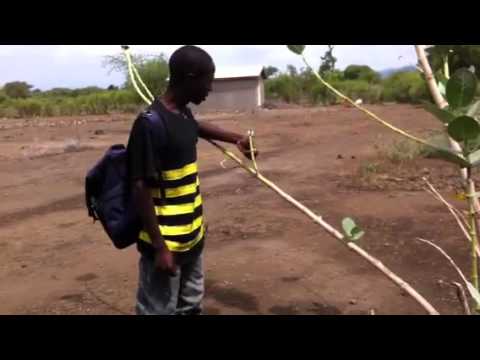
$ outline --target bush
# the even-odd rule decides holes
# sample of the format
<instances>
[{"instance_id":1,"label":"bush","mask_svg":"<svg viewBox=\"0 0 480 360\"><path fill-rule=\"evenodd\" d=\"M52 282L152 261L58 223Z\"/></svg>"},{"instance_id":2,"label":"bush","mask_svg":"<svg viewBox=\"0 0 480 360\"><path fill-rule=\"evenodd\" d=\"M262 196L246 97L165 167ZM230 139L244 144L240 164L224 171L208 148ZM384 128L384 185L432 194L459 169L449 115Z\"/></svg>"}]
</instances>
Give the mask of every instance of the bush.
<instances>
[{"instance_id":1,"label":"bush","mask_svg":"<svg viewBox=\"0 0 480 360\"><path fill-rule=\"evenodd\" d=\"M18 99L16 102L15 108L17 109L19 116L24 118L37 117L42 115L42 111L43 105L41 100L35 99Z\"/></svg>"},{"instance_id":2,"label":"bush","mask_svg":"<svg viewBox=\"0 0 480 360\"><path fill-rule=\"evenodd\" d=\"M57 105L58 113L59 115L64 116L70 116L75 115L80 113L79 105L76 103L75 99L70 99L66 98L68 99L64 99Z\"/></svg>"},{"instance_id":3,"label":"bush","mask_svg":"<svg viewBox=\"0 0 480 360\"><path fill-rule=\"evenodd\" d=\"M384 80L383 84L384 88L384 100L389 101L393 101L403 103L417 103L423 100L429 100L430 97L427 85L421 74L417 72L400 72L396 73Z\"/></svg>"},{"instance_id":4,"label":"bush","mask_svg":"<svg viewBox=\"0 0 480 360\"><path fill-rule=\"evenodd\" d=\"M9 107L4 107L0 108L0 117L3 118L20 118L18 110L14 107L8 106Z\"/></svg>"},{"instance_id":5,"label":"bush","mask_svg":"<svg viewBox=\"0 0 480 360\"><path fill-rule=\"evenodd\" d=\"M362 80L371 83L379 83L381 79L380 75L368 66L364 65L350 65L345 69L344 74L344 78L347 80Z\"/></svg>"},{"instance_id":6,"label":"bush","mask_svg":"<svg viewBox=\"0 0 480 360\"><path fill-rule=\"evenodd\" d=\"M289 103L298 103L302 97L301 83L296 77L290 76L286 74L282 74L266 81L265 90L266 88L266 95L268 98L279 99Z\"/></svg>"},{"instance_id":7,"label":"bush","mask_svg":"<svg viewBox=\"0 0 480 360\"><path fill-rule=\"evenodd\" d=\"M59 115L59 111L58 106L56 106L53 102L49 101L44 101L42 105L41 115L45 117L48 117L55 116Z\"/></svg>"},{"instance_id":8,"label":"bush","mask_svg":"<svg viewBox=\"0 0 480 360\"><path fill-rule=\"evenodd\" d=\"M1 89L0 92L0 104L4 102L8 99L8 97L3 89Z\"/></svg>"},{"instance_id":9,"label":"bush","mask_svg":"<svg viewBox=\"0 0 480 360\"><path fill-rule=\"evenodd\" d=\"M313 104L334 105L339 103L340 101L336 95L326 88L322 83L318 83L310 90L310 100ZM334 82L331 82L332 86L336 87L338 84Z\"/></svg>"}]
</instances>

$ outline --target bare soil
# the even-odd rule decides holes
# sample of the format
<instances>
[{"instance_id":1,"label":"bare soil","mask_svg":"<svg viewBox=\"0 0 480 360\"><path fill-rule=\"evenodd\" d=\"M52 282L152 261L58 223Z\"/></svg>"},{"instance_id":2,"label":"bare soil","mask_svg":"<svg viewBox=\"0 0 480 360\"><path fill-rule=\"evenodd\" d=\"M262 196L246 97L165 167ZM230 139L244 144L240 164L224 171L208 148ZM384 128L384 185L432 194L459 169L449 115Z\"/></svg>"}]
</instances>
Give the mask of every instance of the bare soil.
<instances>
[{"instance_id":1,"label":"bare soil","mask_svg":"<svg viewBox=\"0 0 480 360\"><path fill-rule=\"evenodd\" d=\"M367 232L359 243L417 289L443 314L459 314L462 310L450 281L459 281L454 270L435 250L415 240L418 236L434 241L447 251L468 275L469 271L469 245L446 208L423 190L422 176L428 176L447 199L462 207L454 197L459 188L457 168L440 160L422 159L394 164L379 156L378 146L398 138L354 109L336 105L335 107L275 109L245 114L221 114L198 117L239 133L254 127L261 155L258 161L261 171L279 186L339 228L343 217L352 216ZM111 144L126 143L134 115L99 116L0 121L0 314L133 314L137 279L138 254L133 247L124 251L115 250L98 224L93 225L84 207L84 177L87 171ZM199 141L199 151L202 189L210 230L205 253L206 289L205 314L368 314L372 308L378 314L424 314L424 310L380 273L243 170L230 161L221 166L223 155L205 141ZM417 135L426 136L440 126L431 115L414 106L391 105L387 106L369 106L374 112ZM364 170L371 164L381 164L371 172Z\"/></svg>"}]
</instances>

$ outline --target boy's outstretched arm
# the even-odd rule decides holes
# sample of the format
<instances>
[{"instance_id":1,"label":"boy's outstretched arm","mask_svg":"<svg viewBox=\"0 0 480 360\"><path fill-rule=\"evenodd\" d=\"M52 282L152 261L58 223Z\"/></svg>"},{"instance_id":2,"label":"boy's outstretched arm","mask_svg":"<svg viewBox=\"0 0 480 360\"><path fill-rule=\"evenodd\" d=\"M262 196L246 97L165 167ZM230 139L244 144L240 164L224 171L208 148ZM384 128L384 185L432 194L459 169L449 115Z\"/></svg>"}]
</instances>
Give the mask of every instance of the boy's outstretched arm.
<instances>
[{"instance_id":1,"label":"boy's outstretched arm","mask_svg":"<svg viewBox=\"0 0 480 360\"><path fill-rule=\"evenodd\" d=\"M249 138L245 135L243 135L225 130L217 126L208 123L204 121L199 121L199 136L204 139L216 140L233 144L236 144L238 149L243 155L250 159L251 158ZM255 156L258 156L258 151L259 150L255 149Z\"/></svg>"}]
</instances>

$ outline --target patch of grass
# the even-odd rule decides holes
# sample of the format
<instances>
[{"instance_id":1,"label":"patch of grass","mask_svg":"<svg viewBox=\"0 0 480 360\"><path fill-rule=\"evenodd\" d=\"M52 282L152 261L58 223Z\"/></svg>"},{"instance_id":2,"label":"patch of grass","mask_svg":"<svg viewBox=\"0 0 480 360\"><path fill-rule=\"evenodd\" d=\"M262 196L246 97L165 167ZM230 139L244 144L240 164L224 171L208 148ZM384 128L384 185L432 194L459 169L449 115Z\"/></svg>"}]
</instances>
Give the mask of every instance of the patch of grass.
<instances>
[{"instance_id":1,"label":"patch of grass","mask_svg":"<svg viewBox=\"0 0 480 360\"><path fill-rule=\"evenodd\" d=\"M384 147L380 151L381 156L396 164L400 164L405 162L412 161L418 158L438 158L439 153L435 149L418 143L408 139L400 139L402 140L397 140L390 144ZM450 145L447 136L443 133L435 133L426 138L428 142L438 147L449 148Z\"/></svg>"},{"instance_id":2,"label":"patch of grass","mask_svg":"<svg viewBox=\"0 0 480 360\"><path fill-rule=\"evenodd\" d=\"M384 174L386 171L385 164L380 161L368 161L363 163L362 163L358 169L356 177L359 182L369 184L376 183L376 179L380 174Z\"/></svg>"},{"instance_id":3,"label":"patch of grass","mask_svg":"<svg viewBox=\"0 0 480 360\"><path fill-rule=\"evenodd\" d=\"M362 177L369 177L367 176L378 174L382 172L382 168L380 164L375 162L368 162L361 165L359 170Z\"/></svg>"}]
</instances>

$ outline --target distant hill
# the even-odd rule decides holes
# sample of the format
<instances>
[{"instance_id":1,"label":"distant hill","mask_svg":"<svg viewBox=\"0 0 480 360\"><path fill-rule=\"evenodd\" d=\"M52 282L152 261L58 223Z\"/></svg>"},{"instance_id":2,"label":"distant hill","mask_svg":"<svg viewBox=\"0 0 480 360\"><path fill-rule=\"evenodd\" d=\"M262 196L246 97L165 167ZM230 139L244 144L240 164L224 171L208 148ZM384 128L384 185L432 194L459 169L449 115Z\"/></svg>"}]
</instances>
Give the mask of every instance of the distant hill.
<instances>
[{"instance_id":1,"label":"distant hill","mask_svg":"<svg viewBox=\"0 0 480 360\"><path fill-rule=\"evenodd\" d=\"M400 72L416 71L416 67L414 66L403 66L405 67L397 68L393 68L385 69L379 72L380 73L382 78L385 78L395 73Z\"/></svg>"}]
</instances>

